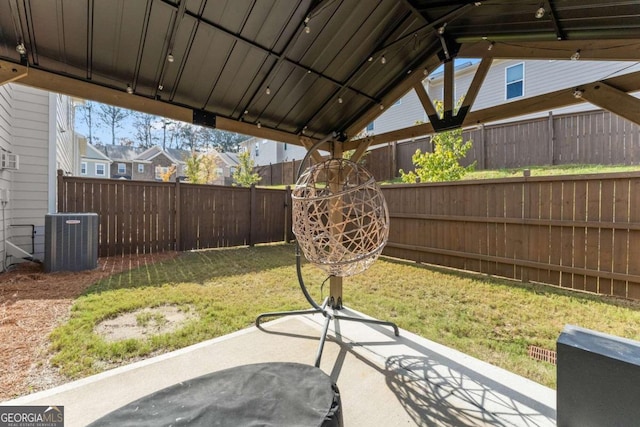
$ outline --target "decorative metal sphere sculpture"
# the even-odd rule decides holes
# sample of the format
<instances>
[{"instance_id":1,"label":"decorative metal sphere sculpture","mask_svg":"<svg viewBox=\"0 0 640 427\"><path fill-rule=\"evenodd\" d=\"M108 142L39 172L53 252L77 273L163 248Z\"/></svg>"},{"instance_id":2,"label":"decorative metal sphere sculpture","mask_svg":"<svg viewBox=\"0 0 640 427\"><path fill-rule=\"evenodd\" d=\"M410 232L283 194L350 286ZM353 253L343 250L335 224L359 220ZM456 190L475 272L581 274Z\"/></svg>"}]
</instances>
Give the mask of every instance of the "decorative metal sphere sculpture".
<instances>
[{"instance_id":1,"label":"decorative metal sphere sculpture","mask_svg":"<svg viewBox=\"0 0 640 427\"><path fill-rule=\"evenodd\" d=\"M335 276L350 276L364 271L377 259L387 242L389 225L389 218L387 205L383 195L374 178L367 170L355 163L345 159L331 159L311 166L301 174L292 193L293 207L293 231L300 247L307 260Z\"/></svg>"}]
</instances>

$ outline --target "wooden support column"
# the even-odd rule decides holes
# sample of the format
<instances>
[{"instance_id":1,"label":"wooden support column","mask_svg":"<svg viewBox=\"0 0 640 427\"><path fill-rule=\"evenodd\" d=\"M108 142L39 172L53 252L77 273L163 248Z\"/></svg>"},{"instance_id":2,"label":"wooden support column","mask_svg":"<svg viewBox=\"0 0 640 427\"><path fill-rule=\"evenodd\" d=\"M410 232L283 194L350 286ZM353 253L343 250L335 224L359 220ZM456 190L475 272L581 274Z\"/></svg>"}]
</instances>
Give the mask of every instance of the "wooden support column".
<instances>
[{"instance_id":1,"label":"wooden support column","mask_svg":"<svg viewBox=\"0 0 640 427\"><path fill-rule=\"evenodd\" d=\"M332 308L341 310L343 301L343 277L330 277L330 295L329 293ZM338 205L332 210L331 217L333 222L340 223L343 221L342 215L343 215L341 203L338 200ZM339 159L343 157L343 149L342 144L336 142L333 144L332 151L332 158ZM334 191L338 191L339 183L338 181L339 177L336 173L331 179L330 185L335 186Z\"/></svg>"},{"instance_id":2,"label":"wooden support column","mask_svg":"<svg viewBox=\"0 0 640 427\"><path fill-rule=\"evenodd\" d=\"M454 97L454 60L444 62L444 75L443 100L444 114L443 118L445 121L453 119L453 112L455 104Z\"/></svg>"}]
</instances>

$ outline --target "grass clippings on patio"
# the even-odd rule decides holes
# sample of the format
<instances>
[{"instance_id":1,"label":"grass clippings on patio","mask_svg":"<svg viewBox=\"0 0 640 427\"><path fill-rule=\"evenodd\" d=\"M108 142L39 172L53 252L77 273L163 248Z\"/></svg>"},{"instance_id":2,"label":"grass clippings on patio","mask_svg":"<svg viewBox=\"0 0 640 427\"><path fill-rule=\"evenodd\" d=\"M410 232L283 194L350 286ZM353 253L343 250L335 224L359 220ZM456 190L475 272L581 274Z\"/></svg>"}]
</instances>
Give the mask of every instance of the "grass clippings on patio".
<instances>
[{"instance_id":1,"label":"grass clippings on patio","mask_svg":"<svg viewBox=\"0 0 640 427\"><path fill-rule=\"evenodd\" d=\"M294 249L292 245L265 246L185 253L174 259L112 276L97 283L75 302L69 321L55 330L51 337L54 363L69 377L78 378L144 357L172 350L235 331L251 325L258 314L266 311L308 308L296 282ZM403 328L551 387L555 387L555 366L529 358L528 347L533 345L552 350L563 326L567 323L633 339L640 339L640 303L575 293L541 285L527 284L444 270L382 258L363 274L345 279L344 290L345 304L357 310L393 321ZM179 330L142 339L130 339L108 343L93 330L98 322L146 307L164 306L191 307L197 314ZM326 277L316 267L304 265L304 275L313 296L320 301L320 285Z\"/></svg>"}]
</instances>

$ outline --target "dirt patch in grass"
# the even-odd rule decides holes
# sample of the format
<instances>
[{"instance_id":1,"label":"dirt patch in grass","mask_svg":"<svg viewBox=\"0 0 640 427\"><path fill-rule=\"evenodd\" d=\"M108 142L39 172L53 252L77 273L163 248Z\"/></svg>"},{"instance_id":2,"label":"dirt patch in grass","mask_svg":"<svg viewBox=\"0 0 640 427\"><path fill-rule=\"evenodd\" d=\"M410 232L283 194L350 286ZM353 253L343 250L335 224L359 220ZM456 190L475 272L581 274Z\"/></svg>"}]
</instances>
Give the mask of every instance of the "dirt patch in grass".
<instances>
[{"instance_id":1,"label":"dirt patch in grass","mask_svg":"<svg viewBox=\"0 0 640 427\"><path fill-rule=\"evenodd\" d=\"M167 253L100 258L98 269L88 271L44 273L41 265L33 263L22 263L11 271L0 274L0 401L59 385L67 380L60 376L48 363L49 356L47 352L48 336L53 329L68 318L70 308L75 298L82 294L87 287L101 279L120 272L177 257L176 251Z\"/></svg>"},{"instance_id":2,"label":"dirt patch in grass","mask_svg":"<svg viewBox=\"0 0 640 427\"><path fill-rule=\"evenodd\" d=\"M129 339L144 339L154 335L169 333L177 330L190 320L194 319L196 316L193 309L186 310L173 305L165 305L157 307L142 309L127 313L124 313L114 318L105 320L96 325L95 332L108 342L112 342Z\"/></svg>"}]
</instances>

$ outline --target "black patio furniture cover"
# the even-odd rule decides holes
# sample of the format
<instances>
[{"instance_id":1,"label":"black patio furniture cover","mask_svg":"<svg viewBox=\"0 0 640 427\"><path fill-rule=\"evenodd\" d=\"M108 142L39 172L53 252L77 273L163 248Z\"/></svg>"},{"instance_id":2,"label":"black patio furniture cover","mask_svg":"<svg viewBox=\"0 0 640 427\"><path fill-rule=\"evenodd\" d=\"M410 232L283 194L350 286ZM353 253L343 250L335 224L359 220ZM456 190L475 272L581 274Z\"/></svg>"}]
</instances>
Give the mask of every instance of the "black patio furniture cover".
<instances>
[{"instance_id":1,"label":"black patio furniture cover","mask_svg":"<svg viewBox=\"0 0 640 427\"><path fill-rule=\"evenodd\" d=\"M316 367L295 363L262 363L236 367L194 378L168 387L134 401L106 415L92 423L91 427L106 426L225 426L233 427L246 426L321 426L325 427L342 426L342 410L338 389L329 376Z\"/></svg>"}]
</instances>

